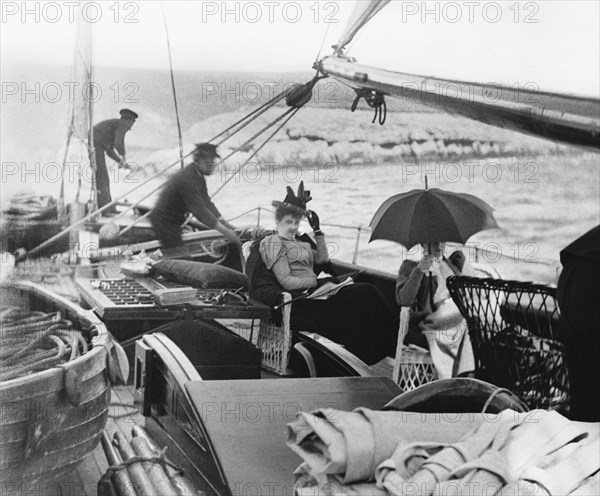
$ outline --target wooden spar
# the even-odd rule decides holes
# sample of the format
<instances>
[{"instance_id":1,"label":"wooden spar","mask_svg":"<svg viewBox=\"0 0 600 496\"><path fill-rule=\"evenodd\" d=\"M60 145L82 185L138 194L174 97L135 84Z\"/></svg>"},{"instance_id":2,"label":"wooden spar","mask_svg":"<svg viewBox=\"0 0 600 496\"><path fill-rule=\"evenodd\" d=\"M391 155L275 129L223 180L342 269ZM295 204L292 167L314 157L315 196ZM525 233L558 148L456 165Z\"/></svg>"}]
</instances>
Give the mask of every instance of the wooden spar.
<instances>
[{"instance_id":1,"label":"wooden spar","mask_svg":"<svg viewBox=\"0 0 600 496\"><path fill-rule=\"evenodd\" d=\"M141 462L133 462L127 466L127 470L137 494L147 496L158 496L152 484ZM129 444L125 436L120 432L116 432L113 439L119 453L124 462L126 462L136 457L136 454L133 449Z\"/></svg>"},{"instance_id":2,"label":"wooden spar","mask_svg":"<svg viewBox=\"0 0 600 496\"><path fill-rule=\"evenodd\" d=\"M176 470L167 463L165 469L171 483L176 489L178 494L182 496L201 496L205 493L199 494L187 477ZM148 434L143 427L137 425L132 428L132 437L137 438L144 439L147 443L151 450L157 451L158 447L153 439ZM167 456L165 461L169 461Z\"/></svg>"},{"instance_id":3,"label":"wooden spar","mask_svg":"<svg viewBox=\"0 0 600 496\"><path fill-rule=\"evenodd\" d=\"M319 70L325 74L341 81L355 89L364 88L373 90L411 102L426 105L451 114L458 114L491 125L584 147L596 151L600 151L600 99L559 94L521 88L514 88L493 84L485 84L428 77L390 71L354 63L348 58L332 56L322 59L318 64Z\"/></svg>"},{"instance_id":4,"label":"wooden spar","mask_svg":"<svg viewBox=\"0 0 600 496\"><path fill-rule=\"evenodd\" d=\"M151 462L143 462L143 466L154 488L160 496L178 496L177 492L171 483L167 474L161 465ZM147 458L151 458L156 455L151 449L145 439L141 437L135 437L131 439L130 445L138 456Z\"/></svg>"},{"instance_id":5,"label":"wooden spar","mask_svg":"<svg viewBox=\"0 0 600 496\"><path fill-rule=\"evenodd\" d=\"M128 474L127 470L118 470L111 476L111 480L119 496L137 496L131 480ZM114 446L112 445L108 434L104 431L101 438L101 443L108 462L109 466L116 466L122 464L122 459Z\"/></svg>"}]
</instances>

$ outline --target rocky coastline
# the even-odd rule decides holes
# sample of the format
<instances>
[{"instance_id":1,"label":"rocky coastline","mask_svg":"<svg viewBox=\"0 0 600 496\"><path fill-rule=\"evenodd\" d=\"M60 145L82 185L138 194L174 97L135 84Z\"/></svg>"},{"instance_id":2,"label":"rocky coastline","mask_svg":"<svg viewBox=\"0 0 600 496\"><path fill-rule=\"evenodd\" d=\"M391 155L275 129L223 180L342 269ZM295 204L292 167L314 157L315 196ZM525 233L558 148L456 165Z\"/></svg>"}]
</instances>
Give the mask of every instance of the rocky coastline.
<instances>
[{"instance_id":1,"label":"rocky coastline","mask_svg":"<svg viewBox=\"0 0 600 496\"><path fill-rule=\"evenodd\" d=\"M490 126L460 117L430 112L393 112L388 114L387 122L382 126L372 123L372 110L358 110L354 113L343 109L304 108L251 160L258 166L278 167L293 164L305 167L324 166L330 164L342 166L389 163L415 163L437 161L451 162L512 157L527 157L579 153L576 148ZM184 141L190 149L193 143L205 141L241 118L249 109L243 109L237 112L218 114L194 124L184 135ZM257 121L252 129L245 129L224 143L220 148L222 157L229 155L235 148L244 144L259 127L267 124L270 119L264 118ZM147 158L146 163L152 170L159 170L177 158L177 149L153 151ZM247 145L229 160L233 163L242 163L263 142L259 140Z\"/></svg>"}]
</instances>

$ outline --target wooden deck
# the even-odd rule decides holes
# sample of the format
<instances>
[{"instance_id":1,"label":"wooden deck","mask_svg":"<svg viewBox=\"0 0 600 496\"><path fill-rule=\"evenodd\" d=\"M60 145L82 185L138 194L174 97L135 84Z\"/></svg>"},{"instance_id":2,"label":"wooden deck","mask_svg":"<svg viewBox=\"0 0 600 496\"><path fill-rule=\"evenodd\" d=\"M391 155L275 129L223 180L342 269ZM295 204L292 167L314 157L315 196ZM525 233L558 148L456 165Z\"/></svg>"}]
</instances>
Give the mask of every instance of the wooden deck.
<instances>
[{"instance_id":1,"label":"wooden deck","mask_svg":"<svg viewBox=\"0 0 600 496\"><path fill-rule=\"evenodd\" d=\"M100 443L95 450L86 457L77 470L59 480L43 485L28 486L20 488L8 488L1 494L5 496L22 496L26 494L30 496L97 496L97 482L109 467ZM137 406L134 402L134 385L126 386L116 386L112 388L111 406L109 412L109 419L105 429L111 439L116 431L120 431L130 440L133 426L144 426L144 417L140 414ZM391 376L391 360L385 359L374 367L383 376ZM261 374L263 378L275 378L273 374L263 370Z\"/></svg>"}]
</instances>

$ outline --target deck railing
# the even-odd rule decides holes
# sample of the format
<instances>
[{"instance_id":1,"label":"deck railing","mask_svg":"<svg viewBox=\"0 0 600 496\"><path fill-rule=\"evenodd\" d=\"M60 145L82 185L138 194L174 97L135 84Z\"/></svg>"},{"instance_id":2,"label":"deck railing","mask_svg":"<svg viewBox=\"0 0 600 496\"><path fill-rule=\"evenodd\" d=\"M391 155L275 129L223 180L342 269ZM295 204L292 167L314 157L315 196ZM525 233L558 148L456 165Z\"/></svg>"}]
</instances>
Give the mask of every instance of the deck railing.
<instances>
[{"instance_id":1,"label":"deck railing","mask_svg":"<svg viewBox=\"0 0 600 496\"><path fill-rule=\"evenodd\" d=\"M555 284L558 279L561 268L560 261L540 258L525 259L521 258L517 255L512 255L478 246L472 243L467 243L465 246L474 251L474 262L488 261L490 257L497 257L506 259L516 263L520 263L540 265L554 268L555 276ZM352 259L352 264L357 264L360 251L360 242L362 233L371 233L371 228L360 225L350 225L331 223L320 223L324 227L332 227L336 228L356 231L356 235ZM261 227L261 211L273 213L273 209L268 207L258 206L234 217L228 220L231 222L256 212L256 228Z\"/></svg>"}]
</instances>

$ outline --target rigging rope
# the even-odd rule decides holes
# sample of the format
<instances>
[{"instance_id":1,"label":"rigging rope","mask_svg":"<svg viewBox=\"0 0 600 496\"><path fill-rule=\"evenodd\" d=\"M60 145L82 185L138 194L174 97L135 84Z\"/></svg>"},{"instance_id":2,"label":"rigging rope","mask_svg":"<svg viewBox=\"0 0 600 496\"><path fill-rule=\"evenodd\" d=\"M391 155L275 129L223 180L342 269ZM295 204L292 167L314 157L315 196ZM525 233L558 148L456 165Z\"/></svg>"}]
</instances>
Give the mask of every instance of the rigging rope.
<instances>
[{"instance_id":1,"label":"rigging rope","mask_svg":"<svg viewBox=\"0 0 600 496\"><path fill-rule=\"evenodd\" d=\"M297 112L300 108L291 108L287 111L252 138L250 141L252 140L267 129L271 127L287 115L290 114L262 144L257 148L239 168L236 172L225 181L223 183L213 194L210 198L214 198L234 177L236 177L239 172L270 140Z\"/></svg>"},{"instance_id":2,"label":"rigging rope","mask_svg":"<svg viewBox=\"0 0 600 496\"><path fill-rule=\"evenodd\" d=\"M239 125L239 128L232 132L224 139L217 143L217 147L236 134L253 121L278 102L285 97L285 92L283 92L250 113L240 119L226 129L209 140L210 143L227 133L234 128ZM113 223L125 216L128 211L138 206L147 198L163 187L163 185L161 184L148 193L137 202L129 207L120 214L116 216L113 220ZM193 154L193 151L184 156L184 158L192 154ZM150 177L146 182L152 179ZM219 165L223 162L219 162ZM157 173L154 177L158 175Z\"/></svg>"},{"instance_id":3,"label":"rigging rope","mask_svg":"<svg viewBox=\"0 0 600 496\"><path fill-rule=\"evenodd\" d=\"M286 96L286 92L281 93L261 106L237 121L222 132L212 138L209 142L211 142L222 136L239 125L239 127L229 134L216 145L218 146L223 143L236 134L253 121ZM126 210L113 219L113 223L125 216L128 211L140 205L140 203L163 187L163 184L160 184L133 205L128 207ZM123 229L116 234L115 238L120 236L129 231L135 225L149 216L149 212L135 220L128 226ZM220 161L217 166L221 165L226 159L230 157L246 145L246 142L238 147L229 155ZM192 218L190 217L186 223Z\"/></svg>"},{"instance_id":4,"label":"rigging rope","mask_svg":"<svg viewBox=\"0 0 600 496\"><path fill-rule=\"evenodd\" d=\"M184 166L183 152L182 135L179 115L178 108L176 90L173 69L169 35L166 17L164 10L161 5L161 8L164 24L166 36L169 61L171 83L173 95L175 110L178 134L179 144L179 149L181 164L181 168L185 167Z\"/></svg>"},{"instance_id":5,"label":"rigging rope","mask_svg":"<svg viewBox=\"0 0 600 496\"><path fill-rule=\"evenodd\" d=\"M318 80L326 76L318 76L318 71L316 76L312 80L301 87L295 86L279 94L232 125L208 141L212 142L238 126L240 126L218 143L218 146L237 133L255 119L282 99L286 98L288 104L292 107L262 129L243 144L237 147L217 164L219 165L246 146L261 134L292 112L294 114L309 101L312 95L312 89ZM25 256L29 257L37 253L74 229L126 198L126 196L136 191L159 176L164 174L181 161L177 160L162 170L142 182L127 192L84 217L29 251ZM133 206L129 205L124 212L116 217L114 221L124 216ZM144 197L146 198L161 188L162 184ZM193 154L194 149L182 157L185 158ZM265 142L252 156L266 144ZM271 139L275 133L273 133L267 140ZM278 132L282 126L278 126ZM223 186L216 192L221 190ZM139 205L138 201L135 205Z\"/></svg>"},{"instance_id":6,"label":"rigging rope","mask_svg":"<svg viewBox=\"0 0 600 496\"><path fill-rule=\"evenodd\" d=\"M327 23L327 28L324 35L320 46L317 55L313 64L313 67L316 66L319 60L320 55L326 39L330 28L332 23Z\"/></svg>"},{"instance_id":7,"label":"rigging rope","mask_svg":"<svg viewBox=\"0 0 600 496\"><path fill-rule=\"evenodd\" d=\"M211 198L215 197L239 172L282 128L312 97L312 90L317 82L326 76L319 76L318 70L317 73L313 79L307 83L303 84L296 84L285 91L286 103L290 108L235 150L221 161L222 163L240 149L244 147L265 131L287 116L283 123L278 126L275 130L248 158L233 175L228 178L213 194Z\"/></svg>"},{"instance_id":8,"label":"rigging rope","mask_svg":"<svg viewBox=\"0 0 600 496\"><path fill-rule=\"evenodd\" d=\"M228 155L219 161L217 166L221 165L229 158L242 149L260 135L287 115L290 114L284 121L246 160L233 175L232 175L213 193L212 198L222 190L243 168L295 114L299 109L309 101L312 96L312 90L317 81L323 78L317 75L309 82L305 84L299 84L291 87L241 119L216 136L218 137L224 135L230 130L240 125L240 127L227 136L227 137L218 143L221 144L245 127L282 99L286 97L286 103L292 108L287 111L262 129L243 144L237 147ZM120 231L115 237L118 237L129 231L133 226L149 216L148 212ZM146 198L162 188L162 183L146 196ZM125 214L121 214L118 218Z\"/></svg>"}]
</instances>

